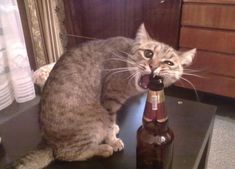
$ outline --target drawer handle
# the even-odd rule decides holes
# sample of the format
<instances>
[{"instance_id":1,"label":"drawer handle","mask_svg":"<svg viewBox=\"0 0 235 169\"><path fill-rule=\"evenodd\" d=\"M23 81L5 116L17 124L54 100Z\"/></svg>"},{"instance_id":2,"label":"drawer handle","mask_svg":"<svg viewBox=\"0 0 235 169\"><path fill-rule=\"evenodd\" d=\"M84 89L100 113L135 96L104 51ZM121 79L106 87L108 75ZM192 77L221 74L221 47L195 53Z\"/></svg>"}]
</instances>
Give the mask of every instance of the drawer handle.
<instances>
[{"instance_id":1,"label":"drawer handle","mask_svg":"<svg viewBox=\"0 0 235 169\"><path fill-rule=\"evenodd\" d=\"M160 3L162 4L166 2L166 0L161 0Z\"/></svg>"}]
</instances>

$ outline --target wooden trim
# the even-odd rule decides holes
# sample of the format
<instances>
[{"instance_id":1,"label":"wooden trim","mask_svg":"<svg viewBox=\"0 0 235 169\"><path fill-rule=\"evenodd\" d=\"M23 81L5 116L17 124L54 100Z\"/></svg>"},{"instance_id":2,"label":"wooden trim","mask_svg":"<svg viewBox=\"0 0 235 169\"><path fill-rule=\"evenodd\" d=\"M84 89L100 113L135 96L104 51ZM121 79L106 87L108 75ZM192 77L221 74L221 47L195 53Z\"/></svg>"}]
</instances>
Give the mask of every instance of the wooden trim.
<instances>
[{"instance_id":1,"label":"wooden trim","mask_svg":"<svg viewBox=\"0 0 235 169\"><path fill-rule=\"evenodd\" d=\"M25 2L21 0L17 0L17 2L18 6L21 19L23 30L26 46L29 60L31 68L31 69L36 70L36 62L34 53L33 49L33 45L31 36L29 27L28 22L25 6Z\"/></svg>"},{"instance_id":2,"label":"wooden trim","mask_svg":"<svg viewBox=\"0 0 235 169\"><path fill-rule=\"evenodd\" d=\"M235 32L231 31L216 30L212 30L187 27L182 27L181 30L180 43L180 47L192 48L196 48L206 50L224 53L231 54L235 54L235 46L234 48L235 40Z\"/></svg>"},{"instance_id":3,"label":"wooden trim","mask_svg":"<svg viewBox=\"0 0 235 169\"><path fill-rule=\"evenodd\" d=\"M187 26L194 26L211 28L235 30L235 7L230 5L222 5L206 4L208 5L202 4L197 4L187 3L183 5L182 16L182 25Z\"/></svg>"},{"instance_id":4,"label":"wooden trim","mask_svg":"<svg viewBox=\"0 0 235 169\"><path fill-rule=\"evenodd\" d=\"M230 4L235 5L235 1L233 0L183 0L184 3L203 3L218 4Z\"/></svg>"}]
</instances>

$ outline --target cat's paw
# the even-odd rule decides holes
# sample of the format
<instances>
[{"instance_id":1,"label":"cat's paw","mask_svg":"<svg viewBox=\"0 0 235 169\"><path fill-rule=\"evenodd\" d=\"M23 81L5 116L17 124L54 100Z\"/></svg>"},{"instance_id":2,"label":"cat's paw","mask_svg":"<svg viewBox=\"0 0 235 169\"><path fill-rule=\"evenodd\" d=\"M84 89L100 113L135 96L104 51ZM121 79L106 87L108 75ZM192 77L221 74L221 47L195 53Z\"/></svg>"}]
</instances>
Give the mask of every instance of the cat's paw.
<instances>
[{"instance_id":1,"label":"cat's paw","mask_svg":"<svg viewBox=\"0 0 235 169\"><path fill-rule=\"evenodd\" d=\"M97 155L105 157L108 157L112 155L114 150L113 147L107 144L103 144L99 145L99 153Z\"/></svg>"},{"instance_id":2,"label":"cat's paw","mask_svg":"<svg viewBox=\"0 0 235 169\"><path fill-rule=\"evenodd\" d=\"M118 134L120 130L119 126L116 124L115 123L113 129L115 134Z\"/></svg>"},{"instance_id":3,"label":"cat's paw","mask_svg":"<svg viewBox=\"0 0 235 169\"><path fill-rule=\"evenodd\" d=\"M115 152L120 151L124 149L124 144L122 140L118 138L116 139L110 144L113 148L114 153Z\"/></svg>"}]
</instances>

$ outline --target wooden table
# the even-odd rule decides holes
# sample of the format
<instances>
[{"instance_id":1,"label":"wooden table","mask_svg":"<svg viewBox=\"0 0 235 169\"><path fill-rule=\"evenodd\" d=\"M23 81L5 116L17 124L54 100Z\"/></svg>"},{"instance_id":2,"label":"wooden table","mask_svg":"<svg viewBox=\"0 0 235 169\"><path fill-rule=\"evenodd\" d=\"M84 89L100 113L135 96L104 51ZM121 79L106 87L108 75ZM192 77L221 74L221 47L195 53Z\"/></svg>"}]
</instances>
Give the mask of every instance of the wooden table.
<instances>
[{"instance_id":1,"label":"wooden table","mask_svg":"<svg viewBox=\"0 0 235 169\"><path fill-rule=\"evenodd\" d=\"M210 140L212 133L216 108L215 106L195 102L171 97L167 97L166 99L169 116L169 123L175 134L175 141L173 165L173 169L205 169L206 167L208 152L210 145ZM86 162L63 162L57 161L50 164L47 169L109 169L136 169L136 130L141 124L142 115L145 101L145 96L144 96L130 100L129 103L120 112L118 122L121 129L119 136L124 141L125 145L124 151L114 154L112 157L105 159L98 158L90 160Z\"/></svg>"}]
</instances>

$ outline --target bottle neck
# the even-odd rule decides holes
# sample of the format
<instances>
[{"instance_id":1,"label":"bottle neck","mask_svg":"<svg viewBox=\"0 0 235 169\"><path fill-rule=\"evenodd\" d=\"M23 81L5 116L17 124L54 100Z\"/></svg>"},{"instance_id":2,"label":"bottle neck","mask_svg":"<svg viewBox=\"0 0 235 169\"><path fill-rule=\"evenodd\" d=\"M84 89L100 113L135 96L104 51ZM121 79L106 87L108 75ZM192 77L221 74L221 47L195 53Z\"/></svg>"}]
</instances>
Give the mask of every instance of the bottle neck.
<instances>
[{"instance_id":1,"label":"bottle neck","mask_svg":"<svg viewBox=\"0 0 235 169\"><path fill-rule=\"evenodd\" d=\"M165 107L165 99L164 90L155 91L151 90L148 91L147 99L146 103L143 117L143 121L148 122L152 122L163 123L167 121L168 120L168 116Z\"/></svg>"}]
</instances>

